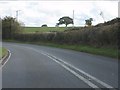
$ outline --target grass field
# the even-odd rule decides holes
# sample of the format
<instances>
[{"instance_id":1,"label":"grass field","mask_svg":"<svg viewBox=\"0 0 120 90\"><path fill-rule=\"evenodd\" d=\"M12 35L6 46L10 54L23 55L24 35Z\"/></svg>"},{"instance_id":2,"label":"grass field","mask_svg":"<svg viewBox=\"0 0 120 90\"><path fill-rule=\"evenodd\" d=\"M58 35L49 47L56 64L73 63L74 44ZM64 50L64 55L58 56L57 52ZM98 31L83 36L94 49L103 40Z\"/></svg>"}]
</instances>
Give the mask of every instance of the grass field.
<instances>
[{"instance_id":1,"label":"grass field","mask_svg":"<svg viewBox=\"0 0 120 90\"><path fill-rule=\"evenodd\" d=\"M6 55L7 54L7 50L4 48L0 47L0 59Z\"/></svg>"},{"instance_id":2,"label":"grass field","mask_svg":"<svg viewBox=\"0 0 120 90\"><path fill-rule=\"evenodd\" d=\"M24 33L28 33L41 32L45 32L58 31L63 31L68 28L64 27L25 27L23 31Z\"/></svg>"}]
</instances>

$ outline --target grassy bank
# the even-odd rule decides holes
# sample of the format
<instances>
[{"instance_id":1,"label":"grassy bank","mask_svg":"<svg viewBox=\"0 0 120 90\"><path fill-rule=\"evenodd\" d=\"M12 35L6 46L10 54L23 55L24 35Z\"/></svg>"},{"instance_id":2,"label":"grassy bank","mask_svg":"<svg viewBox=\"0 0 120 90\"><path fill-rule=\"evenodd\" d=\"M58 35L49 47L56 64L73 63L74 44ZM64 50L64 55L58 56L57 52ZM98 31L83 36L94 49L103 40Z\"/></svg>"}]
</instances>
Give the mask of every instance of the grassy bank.
<instances>
[{"instance_id":1,"label":"grassy bank","mask_svg":"<svg viewBox=\"0 0 120 90\"><path fill-rule=\"evenodd\" d=\"M89 53L98 55L107 56L108 57L117 58L118 54L117 49L109 48L97 48L92 46L86 45L73 45L61 44L51 43L47 43L33 42L32 44L42 45L54 47L68 49L77 51Z\"/></svg>"},{"instance_id":2,"label":"grassy bank","mask_svg":"<svg viewBox=\"0 0 120 90\"><path fill-rule=\"evenodd\" d=\"M68 49L77 51L84 52L92 54L105 56L115 58L119 57L118 56L118 54L117 49L113 48L108 48L102 47L104 48L99 48L87 45L74 45L68 44L70 45L66 44L61 44L46 42L23 42L11 40L7 40L7 42L13 42L20 43L33 44L47 46L53 47L60 48Z\"/></svg>"},{"instance_id":3,"label":"grassy bank","mask_svg":"<svg viewBox=\"0 0 120 90\"><path fill-rule=\"evenodd\" d=\"M6 49L2 47L0 47L0 59L6 55L7 53L7 49Z\"/></svg>"}]
</instances>

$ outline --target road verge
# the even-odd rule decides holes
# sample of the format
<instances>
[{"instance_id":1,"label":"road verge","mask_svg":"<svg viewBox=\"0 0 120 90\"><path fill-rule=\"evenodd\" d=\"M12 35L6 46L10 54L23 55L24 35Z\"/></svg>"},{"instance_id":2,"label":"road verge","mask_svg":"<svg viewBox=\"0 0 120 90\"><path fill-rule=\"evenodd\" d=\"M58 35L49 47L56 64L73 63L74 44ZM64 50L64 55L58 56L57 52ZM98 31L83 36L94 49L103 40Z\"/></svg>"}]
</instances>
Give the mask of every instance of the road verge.
<instances>
[{"instance_id":1,"label":"road verge","mask_svg":"<svg viewBox=\"0 0 120 90\"><path fill-rule=\"evenodd\" d=\"M11 55L10 50L7 49L7 54L3 57L2 58L0 61L0 68L5 65L5 64L9 59Z\"/></svg>"},{"instance_id":2,"label":"road verge","mask_svg":"<svg viewBox=\"0 0 120 90\"><path fill-rule=\"evenodd\" d=\"M114 58L118 59L118 52L117 48L113 48L107 47L109 48L105 47L100 47L102 48L98 47L94 47L89 45L77 45L73 44L75 45L71 44L60 44L48 42L27 42L23 41L9 40L4 40L4 42L18 43L22 43L23 45L23 43L28 44L40 45L45 46L53 47L67 49L76 51L88 53L96 55L104 56L107 57Z\"/></svg>"}]
</instances>

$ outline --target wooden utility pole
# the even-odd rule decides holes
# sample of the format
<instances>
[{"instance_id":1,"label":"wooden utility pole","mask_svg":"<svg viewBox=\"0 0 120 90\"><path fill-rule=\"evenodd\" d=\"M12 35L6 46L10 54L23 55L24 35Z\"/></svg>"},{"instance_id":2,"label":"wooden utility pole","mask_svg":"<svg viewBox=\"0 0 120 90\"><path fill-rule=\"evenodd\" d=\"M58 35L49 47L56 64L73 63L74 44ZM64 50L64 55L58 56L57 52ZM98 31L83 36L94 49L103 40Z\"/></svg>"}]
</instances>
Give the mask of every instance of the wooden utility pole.
<instances>
[{"instance_id":1,"label":"wooden utility pole","mask_svg":"<svg viewBox=\"0 0 120 90\"><path fill-rule=\"evenodd\" d=\"M73 11L73 28L74 26L74 9Z\"/></svg>"},{"instance_id":2,"label":"wooden utility pole","mask_svg":"<svg viewBox=\"0 0 120 90\"><path fill-rule=\"evenodd\" d=\"M101 10L100 15L103 19L104 23L105 21L104 16L102 11Z\"/></svg>"},{"instance_id":3,"label":"wooden utility pole","mask_svg":"<svg viewBox=\"0 0 120 90\"><path fill-rule=\"evenodd\" d=\"M20 11L22 10L17 10L16 13L16 18L18 21L18 15L19 11Z\"/></svg>"}]
</instances>

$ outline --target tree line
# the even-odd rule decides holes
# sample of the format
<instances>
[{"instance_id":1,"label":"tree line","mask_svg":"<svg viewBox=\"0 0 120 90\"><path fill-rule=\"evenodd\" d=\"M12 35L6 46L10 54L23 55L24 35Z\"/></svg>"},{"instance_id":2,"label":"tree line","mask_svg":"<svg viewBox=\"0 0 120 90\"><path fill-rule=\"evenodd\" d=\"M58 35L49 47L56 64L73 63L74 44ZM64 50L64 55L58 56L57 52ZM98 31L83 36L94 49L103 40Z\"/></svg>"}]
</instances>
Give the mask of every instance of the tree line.
<instances>
[{"instance_id":1,"label":"tree line","mask_svg":"<svg viewBox=\"0 0 120 90\"><path fill-rule=\"evenodd\" d=\"M16 18L6 16L6 17L2 19L2 38L5 39L12 39L15 34L18 33L22 33L23 27L24 29L24 24L19 22L18 22ZM56 23L56 26L58 26L62 24L65 24L66 26L66 28L69 24L73 24L74 23L72 18L70 18L69 16L65 16L63 17L58 20L60 22ZM94 19L91 18L87 20L84 21L86 21L86 25L91 26L92 24L92 20ZM47 24L44 24L40 27L47 27Z\"/></svg>"},{"instance_id":2,"label":"tree line","mask_svg":"<svg viewBox=\"0 0 120 90\"><path fill-rule=\"evenodd\" d=\"M56 23L56 27L58 27L60 25L65 24L66 28L69 24L74 24L74 23L73 19L68 16L65 16L61 17L58 21L58 23ZM90 19L85 20L85 25L90 26L92 25L93 18L88 18ZM47 24L44 24L40 27L47 27Z\"/></svg>"}]
</instances>

